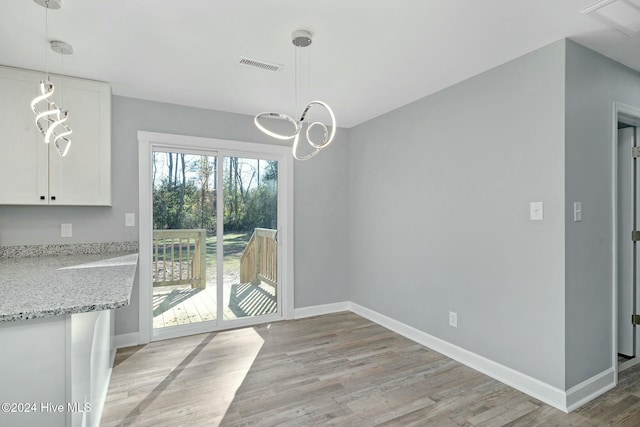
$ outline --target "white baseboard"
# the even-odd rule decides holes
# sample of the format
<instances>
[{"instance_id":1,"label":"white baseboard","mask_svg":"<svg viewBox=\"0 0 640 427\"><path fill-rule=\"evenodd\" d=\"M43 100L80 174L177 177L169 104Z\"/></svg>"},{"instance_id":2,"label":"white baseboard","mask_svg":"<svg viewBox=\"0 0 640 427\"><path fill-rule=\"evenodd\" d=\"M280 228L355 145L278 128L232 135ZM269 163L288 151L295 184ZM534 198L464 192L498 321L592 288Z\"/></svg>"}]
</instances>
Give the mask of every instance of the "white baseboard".
<instances>
[{"instance_id":1,"label":"white baseboard","mask_svg":"<svg viewBox=\"0 0 640 427\"><path fill-rule=\"evenodd\" d=\"M436 351L529 395L567 413L566 392L513 369L505 366L440 339L360 305L351 302L351 309L354 313L366 318L403 336Z\"/></svg>"},{"instance_id":2,"label":"white baseboard","mask_svg":"<svg viewBox=\"0 0 640 427\"><path fill-rule=\"evenodd\" d=\"M640 359L639 357L635 357L619 364L618 365L617 370L618 374L623 371L637 365L638 364L640 364Z\"/></svg>"},{"instance_id":3,"label":"white baseboard","mask_svg":"<svg viewBox=\"0 0 640 427\"><path fill-rule=\"evenodd\" d=\"M599 396L612 389L616 386L616 376L613 368L610 368L594 376L571 388L566 392L567 412L570 412Z\"/></svg>"},{"instance_id":4,"label":"white baseboard","mask_svg":"<svg viewBox=\"0 0 640 427\"><path fill-rule=\"evenodd\" d=\"M294 319L298 319L341 312L347 311L351 311L350 302L346 301L344 302L334 303L321 305L298 308L294 309Z\"/></svg>"},{"instance_id":5,"label":"white baseboard","mask_svg":"<svg viewBox=\"0 0 640 427\"><path fill-rule=\"evenodd\" d=\"M115 336L115 345L117 349L134 346L138 345L140 343L139 338L139 332L134 333L122 334Z\"/></svg>"}]
</instances>

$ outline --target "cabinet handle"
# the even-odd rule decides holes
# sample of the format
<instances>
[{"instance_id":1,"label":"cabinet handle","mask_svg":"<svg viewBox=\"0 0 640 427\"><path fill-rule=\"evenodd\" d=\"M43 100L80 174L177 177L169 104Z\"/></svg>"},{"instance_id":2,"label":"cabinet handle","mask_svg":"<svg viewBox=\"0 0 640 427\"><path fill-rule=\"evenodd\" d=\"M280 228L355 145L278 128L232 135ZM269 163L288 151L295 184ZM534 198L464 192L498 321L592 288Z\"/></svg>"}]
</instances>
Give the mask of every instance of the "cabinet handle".
<instances>
[{"instance_id":1,"label":"cabinet handle","mask_svg":"<svg viewBox=\"0 0 640 427\"><path fill-rule=\"evenodd\" d=\"M40 196L40 200L45 200L46 199L45 196L41 195L43 196Z\"/></svg>"},{"instance_id":2,"label":"cabinet handle","mask_svg":"<svg viewBox=\"0 0 640 427\"><path fill-rule=\"evenodd\" d=\"M51 200L56 200L56 196L51 196Z\"/></svg>"}]
</instances>

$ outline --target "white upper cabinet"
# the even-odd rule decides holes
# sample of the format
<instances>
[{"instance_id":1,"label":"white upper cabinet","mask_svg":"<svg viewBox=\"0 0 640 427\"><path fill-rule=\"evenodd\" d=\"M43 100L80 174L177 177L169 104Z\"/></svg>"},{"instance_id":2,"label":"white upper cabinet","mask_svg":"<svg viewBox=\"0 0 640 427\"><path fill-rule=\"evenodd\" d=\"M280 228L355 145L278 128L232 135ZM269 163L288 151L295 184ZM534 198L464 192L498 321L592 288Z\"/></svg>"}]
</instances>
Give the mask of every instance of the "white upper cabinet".
<instances>
[{"instance_id":1,"label":"white upper cabinet","mask_svg":"<svg viewBox=\"0 0 640 427\"><path fill-rule=\"evenodd\" d=\"M43 73L5 67L0 67L0 154L4 164L0 169L0 204L25 205L66 205L111 206L111 91L108 83L68 77L50 76L55 88L53 98L57 105L70 111L67 123L73 132L70 136L72 143L67 155L61 158L52 144L45 144L43 136L36 129L34 113L30 110L30 102L39 92L39 83L44 77Z\"/></svg>"}]
</instances>

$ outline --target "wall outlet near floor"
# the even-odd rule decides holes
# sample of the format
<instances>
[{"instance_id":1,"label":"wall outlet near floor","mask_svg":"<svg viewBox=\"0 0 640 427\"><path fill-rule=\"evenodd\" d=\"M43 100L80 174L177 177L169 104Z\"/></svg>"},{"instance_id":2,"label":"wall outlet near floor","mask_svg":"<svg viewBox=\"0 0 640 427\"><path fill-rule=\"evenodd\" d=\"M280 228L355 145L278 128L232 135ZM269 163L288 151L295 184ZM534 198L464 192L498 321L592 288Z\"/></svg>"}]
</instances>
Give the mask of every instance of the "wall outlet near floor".
<instances>
[{"instance_id":1,"label":"wall outlet near floor","mask_svg":"<svg viewBox=\"0 0 640 427\"><path fill-rule=\"evenodd\" d=\"M135 214L133 213L126 213L125 216L125 226L130 227L136 226L135 225Z\"/></svg>"},{"instance_id":2,"label":"wall outlet near floor","mask_svg":"<svg viewBox=\"0 0 640 427\"><path fill-rule=\"evenodd\" d=\"M69 238L72 237L72 224L68 223L70 224L61 224L61 237L65 238Z\"/></svg>"},{"instance_id":3,"label":"wall outlet near floor","mask_svg":"<svg viewBox=\"0 0 640 427\"><path fill-rule=\"evenodd\" d=\"M457 313L455 312L449 311L449 325L453 327L457 328L457 320L458 322Z\"/></svg>"}]
</instances>

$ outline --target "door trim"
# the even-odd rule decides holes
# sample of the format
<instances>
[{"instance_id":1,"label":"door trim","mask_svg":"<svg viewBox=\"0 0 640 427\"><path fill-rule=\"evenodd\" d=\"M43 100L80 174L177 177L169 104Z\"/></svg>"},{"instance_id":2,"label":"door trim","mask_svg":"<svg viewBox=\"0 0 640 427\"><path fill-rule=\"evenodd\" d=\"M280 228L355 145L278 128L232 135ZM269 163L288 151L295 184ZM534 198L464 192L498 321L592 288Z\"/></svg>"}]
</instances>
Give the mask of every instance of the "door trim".
<instances>
[{"instance_id":1,"label":"door trim","mask_svg":"<svg viewBox=\"0 0 640 427\"><path fill-rule=\"evenodd\" d=\"M258 155L266 160L278 160L278 176L284 178L278 184L279 197L282 197L282 209L278 209L278 228L279 232L278 247L281 268L279 273L282 292L280 315L259 316L261 322L289 319L294 318L294 263L293 244L294 220L293 197L294 193L293 178L293 163L289 147L238 141L142 131L138 131L139 197L139 344L148 343L154 339L163 339L177 336L176 332L170 330L158 337L153 337L153 319L151 315L152 298L151 269L144 266L151 266L152 215L151 172L152 152L157 149L191 149L215 152L221 156L250 157ZM207 332L220 330L220 323L204 322L198 327L181 329L189 333ZM237 327L246 326L250 323L255 324L255 318L224 322L226 327Z\"/></svg>"}]
</instances>

